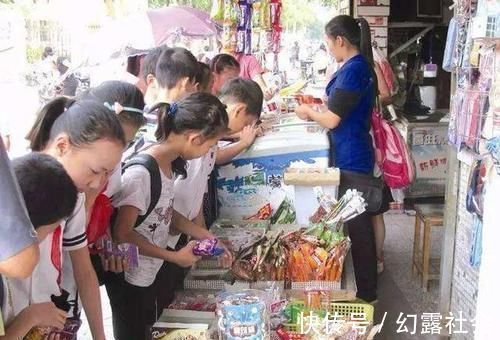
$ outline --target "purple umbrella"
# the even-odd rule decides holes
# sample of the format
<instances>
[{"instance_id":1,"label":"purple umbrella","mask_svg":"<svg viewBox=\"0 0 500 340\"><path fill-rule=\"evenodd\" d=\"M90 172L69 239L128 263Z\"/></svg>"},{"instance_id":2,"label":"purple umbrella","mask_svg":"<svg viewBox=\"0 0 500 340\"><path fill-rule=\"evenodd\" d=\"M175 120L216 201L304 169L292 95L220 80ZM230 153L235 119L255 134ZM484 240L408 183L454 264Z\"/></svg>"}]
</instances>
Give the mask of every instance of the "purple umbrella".
<instances>
[{"instance_id":1,"label":"purple umbrella","mask_svg":"<svg viewBox=\"0 0 500 340\"><path fill-rule=\"evenodd\" d=\"M171 36L181 35L193 37L209 37L217 34L216 26L210 17L209 13L187 6L173 6L152 10L146 12L151 23L155 43L157 46L166 42Z\"/></svg>"}]
</instances>

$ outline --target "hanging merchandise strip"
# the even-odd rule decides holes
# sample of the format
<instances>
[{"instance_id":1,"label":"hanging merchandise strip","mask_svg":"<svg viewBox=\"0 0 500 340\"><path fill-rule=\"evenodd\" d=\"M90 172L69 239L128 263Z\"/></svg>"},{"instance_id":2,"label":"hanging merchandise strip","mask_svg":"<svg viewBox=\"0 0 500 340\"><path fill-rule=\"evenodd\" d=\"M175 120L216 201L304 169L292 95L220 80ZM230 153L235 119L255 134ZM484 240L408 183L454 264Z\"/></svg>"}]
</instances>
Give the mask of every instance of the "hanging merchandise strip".
<instances>
[{"instance_id":1,"label":"hanging merchandise strip","mask_svg":"<svg viewBox=\"0 0 500 340\"><path fill-rule=\"evenodd\" d=\"M500 39L472 39L467 33L466 46L457 43L455 47L455 63L460 66L455 68L457 90L452 97L450 112L449 142L458 150L465 147L479 154L484 147L485 141L500 135L500 130L498 113L500 109L495 96L499 94L499 80L496 76L499 67ZM457 31L457 41L463 40L462 33ZM464 50L467 54L460 55L459 49Z\"/></svg>"},{"instance_id":2,"label":"hanging merchandise strip","mask_svg":"<svg viewBox=\"0 0 500 340\"><path fill-rule=\"evenodd\" d=\"M281 20L282 4L281 0L217 0L213 2L211 14L212 19L218 22L222 27L222 46L224 51L230 53L238 53L251 54L254 52L267 53L267 52L276 54L280 51L282 29L281 24Z\"/></svg>"}]
</instances>

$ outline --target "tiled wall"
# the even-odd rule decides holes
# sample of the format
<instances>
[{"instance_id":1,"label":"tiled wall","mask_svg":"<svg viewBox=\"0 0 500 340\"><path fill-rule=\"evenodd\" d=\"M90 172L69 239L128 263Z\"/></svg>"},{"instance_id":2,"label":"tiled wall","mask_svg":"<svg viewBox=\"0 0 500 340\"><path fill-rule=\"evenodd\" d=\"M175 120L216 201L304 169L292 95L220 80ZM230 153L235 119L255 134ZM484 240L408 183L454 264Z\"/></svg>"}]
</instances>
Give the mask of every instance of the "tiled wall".
<instances>
[{"instance_id":1,"label":"tiled wall","mask_svg":"<svg viewBox=\"0 0 500 340\"><path fill-rule=\"evenodd\" d=\"M390 0L354 0L355 7L354 14L357 17L363 17L369 22L372 35L372 42L375 42L385 56L387 55L388 39L388 19L390 12Z\"/></svg>"},{"instance_id":2,"label":"tiled wall","mask_svg":"<svg viewBox=\"0 0 500 340\"><path fill-rule=\"evenodd\" d=\"M453 334L452 339L468 340L473 339L473 321L475 317L478 287L478 269L474 268L470 265L469 260L473 230L473 218L471 214L467 212L465 205L466 199L466 193L468 185L468 178L470 170L470 166L464 162L460 162L460 185L458 201L458 216L456 229L455 256L453 274L451 304L451 311L454 316L458 316L459 312L463 312L463 317L468 320L463 323L463 330L469 334Z\"/></svg>"}]
</instances>

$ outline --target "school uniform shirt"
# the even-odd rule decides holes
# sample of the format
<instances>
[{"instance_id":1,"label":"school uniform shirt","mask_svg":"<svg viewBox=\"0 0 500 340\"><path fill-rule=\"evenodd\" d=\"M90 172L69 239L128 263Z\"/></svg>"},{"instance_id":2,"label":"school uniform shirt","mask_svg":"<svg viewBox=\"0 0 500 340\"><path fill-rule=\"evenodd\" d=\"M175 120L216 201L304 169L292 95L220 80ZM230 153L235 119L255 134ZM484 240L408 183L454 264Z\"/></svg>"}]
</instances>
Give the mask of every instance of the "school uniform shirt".
<instances>
[{"instance_id":1,"label":"school uniform shirt","mask_svg":"<svg viewBox=\"0 0 500 340\"><path fill-rule=\"evenodd\" d=\"M200 158L188 161L187 168L187 178L177 178L174 184L174 210L178 212L191 221L197 217L202 208L204 195L207 190L208 180L210 175L214 168L216 158L217 146L215 145L209 152ZM178 242L181 235L170 235L168 246L174 249Z\"/></svg>"},{"instance_id":2,"label":"school uniform shirt","mask_svg":"<svg viewBox=\"0 0 500 340\"><path fill-rule=\"evenodd\" d=\"M331 164L341 169L360 173L371 174L374 168L374 157L373 142L370 133L370 118L372 113L375 95L375 83L371 66L362 55L356 55L347 61L334 75L327 87L328 103L328 110L340 116L341 121L335 129L329 131L328 135L330 140L330 156Z\"/></svg>"},{"instance_id":3,"label":"school uniform shirt","mask_svg":"<svg viewBox=\"0 0 500 340\"><path fill-rule=\"evenodd\" d=\"M0 276L1 286L2 291L0 292L3 296L0 306L3 320L4 327L7 327L12 322L16 315L20 313L24 308L28 306L29 302L26 296L22 295L20 296L18 295L16 296L12 294L12 282L13 280L3 276ZM19 307L24 306L21 308Z\"/></svg>"},{"instance_id":4,"label":"school uniform shirt","mask_svg":"<svg viewBox=\"0 0 500 340\"><path fill-rule=\"evenodd\" d=\"M72 309L68 313L68 317L77 316L81 313L82 304L78 293L78 288L74 276L73 268L69 252L63 252L63 269L62 288L69 293L69 301L71 301ZM111 199L111 197L119 192L121 188L121 164L118 164L115 168L110 177L103 193L106 196Z\"/></svg>"},{"instance_id":5,"label":"school uniform shirt","mask_svg":"<svg viewBox=\"0 0 500 340\"><path fill-rule=\"evenodd\" d=\"M174 180L165 176L161 170L160 173L162 185L160 197L156 206L151 213L142 224L135 228L135 231L142 235L151 243L161 248L166 249L169 235L169 230L173 212L174 186ZM113 201L114 207L133 206L139 210L139 215L145 215L150 204L151 198L151 191L150 186L151 178L147 169L140 165L136 165L127 169L122 176L122 188ZM139 254L138 260L139 266L130 270L125 273L125 280L130 284L142 287L148 287L153 283L160 268L164 262L162 259L150 257Z\"/></svg>"},{"instance_id":6,"label":"school uniform shirt","mask_svg":"<svg viewBox=\"0 0 500 340\"><path fill-rule=\"evenodd\" d=\"M58 227L53 233L48 235L39 245L40 249L40 261L29 278L22 280L9 279L8 284L12 297L12 308L7 308L7 314L6 319L10 320L30 304L47 302L51 302L51 295L60 296L63 279L63 272L65 269L65 262L71 262L68 256L64 256L64 253L82 248L87 246L85 230L86 222L85 199L85 195L81 192L78 196L77 204L71 216Z\"/></svg>"}]
</instances>

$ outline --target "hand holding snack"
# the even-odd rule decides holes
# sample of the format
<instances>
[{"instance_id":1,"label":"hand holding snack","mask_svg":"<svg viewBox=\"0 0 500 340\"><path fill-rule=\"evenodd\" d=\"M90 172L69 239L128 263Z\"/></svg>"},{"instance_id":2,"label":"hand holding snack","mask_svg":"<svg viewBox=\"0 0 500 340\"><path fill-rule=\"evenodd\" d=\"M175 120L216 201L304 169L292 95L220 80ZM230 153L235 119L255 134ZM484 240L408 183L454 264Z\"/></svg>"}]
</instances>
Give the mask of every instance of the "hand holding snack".
<instances>
[{"instance_id":1,"label":"hand holding snack","mask_svg":"<svg viewBox=\"0 0 500 340\"><path fill-rule=\"evenodd\" d=\"M114 273L120 273L126 271L128 271L129 267L129 261L127 257L117 256L113 255L109 256L103 255L105 254L100 254L102 264L105 271L108 271Z\"/></svg>"},{"instance_id":2,"label":"hand holding snack","mask_svg":"<svg viewBox=\"0 0 500 340\"><path fill-rule=\"evenodd\" d=\"M26 311L32 319L33 318L35 324L44 327L53 327L59 329L63 329L64 327L67 315L67 312L57 308L53 302L46 302L44 303L33 304L26 308Z\"/></svg>"},{"instance_id":3,"label":"hand holding snack","mask_svg":"<svg viewBox=\"0 0 500 340\"><path fill-rule=\"evenodd\" d=\"M175 262L177 264L181 267L186 268L190 267L200 260L202 256L198 256L193 253L193 250L196 245L197 241L190 241L185 247L176 252L177 254L177 258Z\"/></svg>"},{"instance_id":4,"label":"hand holding snack","mask_svg":"<svg viewBox=\"0 0 500 340\"><path fill-rule=\"evenodd\" d=\"M311 108L310 107L308 104L302 104L295 108L295 112L298 117L303 120L310 120L309 113L308 113Z\"/></svg>"}]
</instances>

